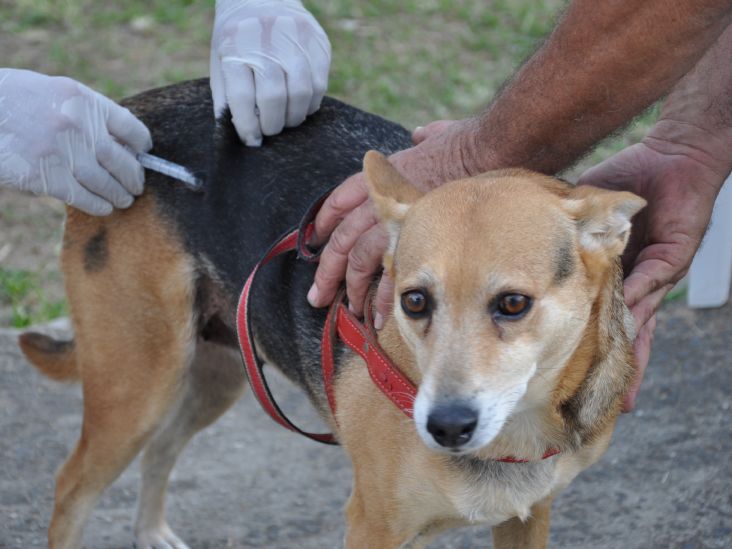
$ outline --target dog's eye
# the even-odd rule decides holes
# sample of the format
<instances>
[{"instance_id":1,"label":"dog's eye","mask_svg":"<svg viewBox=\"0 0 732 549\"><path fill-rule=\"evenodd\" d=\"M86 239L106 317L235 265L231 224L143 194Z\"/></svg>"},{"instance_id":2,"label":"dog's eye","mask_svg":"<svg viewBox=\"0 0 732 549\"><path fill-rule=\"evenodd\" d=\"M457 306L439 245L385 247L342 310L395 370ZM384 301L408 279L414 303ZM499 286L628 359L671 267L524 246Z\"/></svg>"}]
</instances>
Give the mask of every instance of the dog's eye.
<instances>
[{"instance_id":1,"label":"dog's eye","mask_svg":"<svg viewBox=\"0 0 732 549\"><path fill-rule=\"evenodd\" d=\"M531 303L531 299L527 296L520 294L505 294L499 297L497 304L497 312L504 317L517 318L521 316L529 310Z\"/></svg>"},{"instance_id":2,"label":"dog's eye","mask_svg":"<svg viewBox=\"0 0 732 549\"><path fill-rule=\"evenodd\" d=\"M427 296L423 291L417 290L410 290L401 295L401 305L404 312L409 316L413 318L419 318L424 316L428 313L429 305Z\"/></svg>"}]
</instances>

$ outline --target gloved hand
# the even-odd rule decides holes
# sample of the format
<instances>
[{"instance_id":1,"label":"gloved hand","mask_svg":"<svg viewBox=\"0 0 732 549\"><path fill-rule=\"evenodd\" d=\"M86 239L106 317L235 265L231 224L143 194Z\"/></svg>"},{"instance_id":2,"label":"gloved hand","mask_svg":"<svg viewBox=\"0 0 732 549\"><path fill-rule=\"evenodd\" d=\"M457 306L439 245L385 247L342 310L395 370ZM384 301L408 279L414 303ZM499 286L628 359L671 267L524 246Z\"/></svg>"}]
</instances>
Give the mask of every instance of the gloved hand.
<instances>
[{"instance_id":1,"label":"gloved hand","mask_svg":"<svg viewBox=\"0 0 732 549\"><path fill-rule=\"evenodd\" d=\"M211 48L210 81L216 118L220 116L228 104L232 114L233 123L241 140L250 146L260 146L263 135L274 135L282 131L284 126L297 126L318 109L326 90L331 53L330 43L323 29L298 0L217 0Z\"/></svg>"},{"instance_id":2,"label":"gloved hand","mask_svg":"<svg viewBox=\"0 0 732 549\"><path fill-rule=\"evenodd\" d=\"M0 69L0 184L39 194L51 195L91 215L108 215L114 207L126 209L133 201L133 195L138 195L143 191L144 171L132 153L150 150L152 143L148 129L126 109L80 83L65 77L52 77L29 71L14 69Z\"/></svg>"}]
</instances>

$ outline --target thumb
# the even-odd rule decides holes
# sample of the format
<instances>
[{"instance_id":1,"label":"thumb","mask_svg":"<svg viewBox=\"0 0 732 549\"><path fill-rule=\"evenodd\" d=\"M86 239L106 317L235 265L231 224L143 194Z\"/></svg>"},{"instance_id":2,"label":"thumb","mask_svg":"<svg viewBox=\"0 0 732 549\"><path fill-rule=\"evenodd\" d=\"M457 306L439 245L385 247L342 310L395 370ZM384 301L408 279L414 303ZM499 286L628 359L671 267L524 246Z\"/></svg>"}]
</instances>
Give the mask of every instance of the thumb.
<instances>
[{"instance_id":1,"label":"thumb","mask_svg":"<svg viewBox=\"0 0 732 549\"><path fill-rule=\"evenodd\" d=\"M414 145L417 145L434 135L440 134L457 121L453 120L438 120L440 121L435 121L423 127L422 126L416 127L412 134L412 140Z\"/></svg>"}]
</instances>

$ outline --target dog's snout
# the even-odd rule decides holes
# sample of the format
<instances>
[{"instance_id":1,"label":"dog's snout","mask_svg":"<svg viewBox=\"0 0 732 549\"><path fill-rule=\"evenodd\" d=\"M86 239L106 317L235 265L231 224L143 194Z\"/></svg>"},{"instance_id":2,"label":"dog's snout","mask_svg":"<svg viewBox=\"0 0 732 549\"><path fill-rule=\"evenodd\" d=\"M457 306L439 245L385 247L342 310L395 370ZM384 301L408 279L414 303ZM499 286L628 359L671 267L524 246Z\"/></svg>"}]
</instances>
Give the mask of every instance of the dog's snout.
<instances>
[{"instance_id":1,"label":"dog's snout","mask_svg":"<svg viewBox=\"0 0 732 549\"><path fill-rule=\"evenodd\" d=\"M464 405L444 405L435 408L428 416L427 429L437 443L444 447L451 448L456 448L468 442L471 438L474 432L478 422L478 413L471 407Z\"/></svg>"}]
</instances>

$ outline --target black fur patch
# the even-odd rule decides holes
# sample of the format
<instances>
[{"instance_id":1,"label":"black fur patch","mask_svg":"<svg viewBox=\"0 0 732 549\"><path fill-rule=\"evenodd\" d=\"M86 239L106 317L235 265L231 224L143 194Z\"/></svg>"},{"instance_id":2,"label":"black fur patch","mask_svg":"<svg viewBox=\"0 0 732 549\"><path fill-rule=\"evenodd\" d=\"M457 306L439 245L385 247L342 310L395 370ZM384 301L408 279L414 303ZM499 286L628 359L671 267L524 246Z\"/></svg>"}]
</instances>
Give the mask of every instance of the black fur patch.
<instances>
[{"instance_id":1,"label":"black fur patch","mask_svg":"<svg viewBox=\"0 0 732 549\"><path fill-rule=\"evenodd\" d=\"M557 250L554 258L555 268L554 282L558 285L562 283L574 272L575 266L575 260L572 251L572 244L567 238Z\"/></svg>"},{"instance_id":2,"label":"black fur patch","mask_svg":"<svg viewBox=\"0 0 732 549\"><path fill-rule=\"evenodd\" d=\"M109 254L106 228L102 227L86 244L84 250L84 268L87 273L97 273L104 269L108 260Z\"/></svg>"}]
</instances>

